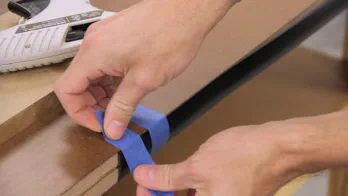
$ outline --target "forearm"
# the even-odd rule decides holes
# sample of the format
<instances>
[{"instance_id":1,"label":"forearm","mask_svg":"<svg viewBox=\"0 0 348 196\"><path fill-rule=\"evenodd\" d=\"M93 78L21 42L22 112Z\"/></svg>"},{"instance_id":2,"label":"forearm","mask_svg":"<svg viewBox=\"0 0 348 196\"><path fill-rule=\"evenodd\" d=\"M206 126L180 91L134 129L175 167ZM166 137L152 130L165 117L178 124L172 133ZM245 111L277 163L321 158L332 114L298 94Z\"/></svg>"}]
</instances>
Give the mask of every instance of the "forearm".
<instances>
[{"instance_id":1,"label":"forearm","mask_svg":"<svg viewBox=\"0 0 348 196\"><path fill-rule=\"evenodd\" d=\"M311 173L318 172L325 169L336 167L348 166L348 110L342 111L330 114L313 117L289 120L285 122L286 126L289 125L293 130L284 134L283 138L284 150L292 157L293 163L289 165L295 170L298 170L303 173Z\"/></svg>"},{"instance_id":2,"label":"forearm","mask_svg":"<svg viewBox=\"0 0 348 196\"><path fill-rule=\"evenodd\" d=\"M186 13L190 16L184 19L190 18L198 23L196 24L201 26L206 27L210 30L221 20L230 9L232 7L241 0L188 0L190 1L184 0L175 0L183 7L181 8L186 10L189 9L189 13ZM168 0L171 1L173 0Z\"/></svg>"},{"instance_id":3,"label":"forearm","mask_svg":"<svg viewBox=\"0 0 348 196\"><path fill-rule=\"evenodd\" d=\"M229 10L233 6L241 0L164 0L149 0L145 3L155 3L158 8L154 14L154 17L156 17L156 21L160 22L162 20L168 20L168 18L162 18L159 16L171 16L173 21L183 26L181 27L187 28L187 33L195 29L202 33L207 34L225 15ZM168 25L166 28L170 28ZM159 10L161 12L156 12ZM158 17L156 16L158 13Z\"/></svg>"}]
</instances>

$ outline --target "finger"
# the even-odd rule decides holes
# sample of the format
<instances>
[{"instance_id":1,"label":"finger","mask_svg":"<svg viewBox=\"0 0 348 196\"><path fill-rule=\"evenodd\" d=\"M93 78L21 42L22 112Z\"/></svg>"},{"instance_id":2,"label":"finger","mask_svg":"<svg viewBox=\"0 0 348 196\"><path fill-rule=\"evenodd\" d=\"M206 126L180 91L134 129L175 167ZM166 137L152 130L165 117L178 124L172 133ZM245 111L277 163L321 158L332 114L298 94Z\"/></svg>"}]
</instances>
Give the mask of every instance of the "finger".
<instances>
[{"instance_id":1,"label":"finger","mask_svg":"<svg viewBox=\"0 0 348 196\"><path fill-rule=\"evenodd\" d=\"M112 139L116 140L121 138L135 110L137 105L139 104L141 100L149 91L135 83L128 73L121 82L113 96L106 110L104 127L106 131L107 136Z\"/></svg>"},{"instance_id":2,"label":"finger","mask_svg":"<svg viewBox=\"0 0 348 196\"><path fill-rule=\"evenodd\" d=\"M84 61L79 55L77 58L70 66L60 78L56 81L55 85L54 90L57 96L61 102L64 108L68 114L76 123L86 127L95 131L100 131L100 127L97 120L95 116L95 111L92 107L97 104L97 100L93 97L92 93L87 90L90 84L90 80L95 80L105 75L97 69L91 69L89 70L82 65ZM91 63L95 63L92 60ZM86 67L88 67L86 63Z\"/></svg>"},{"instance_id":3,"label":"finger","mask_svg":"<svg viewBox=\"0 0 348 196\"><path fill-rule=\"evenodd\" d=\"M194 185L194 181L192 180L190 175L188 171L188 166L186 162L176 164L168 165L142 165L136 168L134 174L134 178L136 182L140 185L154 190L163 191L177 191L184 190L188 189Z\"/></svg>"},{"instance_id":4,"label":"finger","mask_svg":"<svg viewBox=\"0 0 348 196\"><path fill-rule=\"evenodd\" d=\"M102 86L98 85L92 85L88 87L88 91L89 91L96 101L97 103L102 100L106 98L107 98L107 94Z\"/></svg>"},{"instance_id":5,"label":"finger","mask_svg":"<svg viewBox=\"0 0 348 196\"><path fill-rule=\"evenodd\" d=\"M89 26L86 32L85 37L89 36L104 27L108 27L110 26L110 22L115 19L114 18L118 16L115 15L110 17L109 17L100 21L96 22Z\"/></svg>"},{"instance_id":6,"label":"finger","mask_svg":"<svg viewBox=\"0 0 348 196\"><path fill-rule=\"evenodd\" d=\"M136 194L138 196L151 196L151 194L147 189L143 187L138 185L137 187Z\"/></svg>"}]
</instances>

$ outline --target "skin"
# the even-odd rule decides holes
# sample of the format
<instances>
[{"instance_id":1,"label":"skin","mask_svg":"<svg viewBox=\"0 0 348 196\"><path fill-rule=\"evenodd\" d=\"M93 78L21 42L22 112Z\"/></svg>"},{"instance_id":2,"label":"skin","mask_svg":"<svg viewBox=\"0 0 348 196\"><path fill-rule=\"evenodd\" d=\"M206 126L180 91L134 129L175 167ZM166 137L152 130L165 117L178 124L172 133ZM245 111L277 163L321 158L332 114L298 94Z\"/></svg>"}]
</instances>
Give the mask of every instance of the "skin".
<instances>
[{"instance_id":1,"label":"skin","mask_svg":"<svg viewBox=\"0 0 348 196\"><path fill-rule=\"evenodd\" d=\"M286 183L304 174L318 172L330 168L348 166L348 147L347 143L348 137L348 110L314 117L300 118L277 122L272 122L256 126L235 127L219 133L208 140L188 159L180 163L169 165L142 165L135 169L134 178L141 187L146 187L157 190L168 191L184 190L189 188L197 190L195 196L213 196L230 195L253 196L269 196L274 194ZM147 192L143 191L137 196L150 196Z\"/></svg>"},{"instance_id":2,"label":"skin","mask_svg":"<svg viewBox=\"0 0 348 196\"><path fill-rule=\"evenodd\" d=\"M196 0L192 1L180 0L145 0L129 8L110 18L94 24L89 28L79 51L72 63L61 78L55 83L54 90L66 111L77 124L87 127L95 131L101 131L95 116L95 111L101 109L106 110L104 127L108 136L113 139L120 139L131 118L137 105L150 92L166 84L184 71L195 57L202 43L206 36L236 2L236 0ZM111 76L120 76L124 78L116 90L111 88L112 81Z\"/></svg>"},{"instance_id":3,"label":"skin","mask_svg":"<svg viewBox=\"0 0 348 196\"><path fill-rule=\"evenodd\" d=\"M106 110L104 127L109 138L117 140L121 138L137 105L150 92L166 84L185 70L195 57L202 43L207 35L238 0L144 0L112 17L92 25L87 32L80 50L62 77L57 80L54 89L56 94L69 116L78 124L99 132L100 128L94 113L100 109ZM216 195L265 196L272 195L283 185L298 176L327 168L348 165L348 146L344 142L348 140L347 111L320 116L267 123L262 125L231 128L214 136L201 146L197 152L183 162L171 165L139 166L134 173L134 178L139 185L137 189L137 196L146 196L150 195L146 188L165 191L174 191L190 189L189 195L212 196ZM112 76L122 76L122 81L116 89L112 88Z\"/></svg>"}]
</instances>

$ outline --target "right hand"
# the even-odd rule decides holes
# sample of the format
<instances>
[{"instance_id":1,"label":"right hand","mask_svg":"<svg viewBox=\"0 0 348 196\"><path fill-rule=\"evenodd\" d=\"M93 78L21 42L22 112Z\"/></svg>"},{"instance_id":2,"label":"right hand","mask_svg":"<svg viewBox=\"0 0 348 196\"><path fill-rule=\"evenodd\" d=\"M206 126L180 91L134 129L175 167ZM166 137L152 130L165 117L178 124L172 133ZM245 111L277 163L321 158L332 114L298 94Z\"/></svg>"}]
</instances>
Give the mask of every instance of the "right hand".
<instances>
[{"instance_id":1,"label":"right hand","mask_svg":"<svg viewBox=\"0 0 348 196\"><path fill-rule=\"evenodd\" d=\"M200 46L206 35L223 16L234 3L230 0L205 1L197 0L190 1L182 0L144 0L136 5L100 22L93 24L88 30L80 50L69 67L64 74L55 84L55 92L69 116L78 124L89 128L95 131L101 131L95 115L96 110L102 109L106 110L104 127L108 136L112 139L120 139L131 118L136 107L147 94L170 81L185 70L195 57ZM117 89L111 89L112 76L120 76L124 78Z\"/></svg>"},{"instance_id":2,"label":"right hand","mask_svg":"<svg viewBox=\"0 0 348 196\"><path fill-rule=\"evenodd\" d=\"M297 142L292 133L300 128L306 129L307 125L301 123L301 121L281 122L266 123L262 125L237 127L226 130L215 135L206 141L194 154L184 161L179 163L166 165L141 165L135 169L134 178L139 185L137 189L137 196L151 196L149 192L144 188L161 191L177 191L189 189L195 189L196 193L190 192L191 195L202 196L268 196L273 195L285 184L291 180L303 174L302 169L303 161L293 148Z\"/></svg>"}]
</instances>

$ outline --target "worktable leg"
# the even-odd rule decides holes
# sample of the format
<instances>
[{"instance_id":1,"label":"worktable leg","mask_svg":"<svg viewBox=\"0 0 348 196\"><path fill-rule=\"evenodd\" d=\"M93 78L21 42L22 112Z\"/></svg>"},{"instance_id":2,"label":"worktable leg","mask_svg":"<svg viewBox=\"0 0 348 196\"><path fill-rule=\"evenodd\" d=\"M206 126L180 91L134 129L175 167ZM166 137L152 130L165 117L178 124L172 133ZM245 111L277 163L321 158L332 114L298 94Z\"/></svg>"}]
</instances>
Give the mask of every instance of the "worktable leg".
<instances>
[{"instance_id":1,"label":"worktable leg","mask_svg":"<svg viewBox=\"0 0 348 196\"><path fill-rule=\"evenodd\" d=\"M348 11L347 9L346 18L346 24L344 25L346 25L344 44L343 42L344 46L343 55L342 63L343 75L346 82L348 83Z\"/></svg>"},{"instance_id":2,"label":"worktable leg","mask_svg":"<svg viewBox=\"0 0 348 196\"><path fill-rule=\"evenodd\" d=\"M332 169L330 172L330 179L328 196L348 196L348 168L341 168L339 169ZM342 109L347 110L348 110L348 105ZM346 46L348 37L346 37ZM348 67L348 63L344 66Z\"/></svg>"},{"instance_id":3,"label":"worktable leg","mask_svg":"<svg viewBox=\"0 0 348 196\"><path fill-rule=\"evenodd\" d=\"M344 49L343 60L344 62L348 62L348 12L347 10L346 16L347 20L346 18L346 29L345 34Z\"/></svg>"},{"instance_id":4,"label":"worktable leg","mask_svg":"<svg viewBox=\"0 0 348 196\"><path fill-rule=\"evenodd\" d=\"M329 189L328 196L348 196L348 170L346 169L333 169L332 171L331 169L330 180L330 185Z\"/></svg>"}]
</instances>

